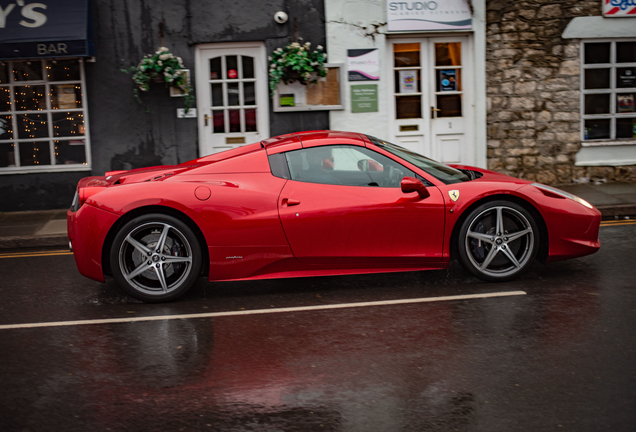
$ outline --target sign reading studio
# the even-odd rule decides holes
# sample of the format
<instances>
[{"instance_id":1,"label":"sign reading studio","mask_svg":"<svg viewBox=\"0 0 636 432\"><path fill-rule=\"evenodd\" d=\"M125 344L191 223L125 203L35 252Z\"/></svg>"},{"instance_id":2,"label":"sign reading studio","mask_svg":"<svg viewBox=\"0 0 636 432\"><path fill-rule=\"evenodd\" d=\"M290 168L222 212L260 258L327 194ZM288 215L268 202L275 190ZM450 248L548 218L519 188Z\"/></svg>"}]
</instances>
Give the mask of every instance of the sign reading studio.
<instances>
[{"instance_id":1,"label":"sign reading studio","mask_svg":"<svg viewBox=\"0 0 636 432\"><path fill-rule=\"evenodd\" d=\"M472 28L472 16L469 3L470 0L431 0L409 1L387 0L387 27L390 32L420 31L443 30L468 30Z\"/></svg>"}]
</instances>

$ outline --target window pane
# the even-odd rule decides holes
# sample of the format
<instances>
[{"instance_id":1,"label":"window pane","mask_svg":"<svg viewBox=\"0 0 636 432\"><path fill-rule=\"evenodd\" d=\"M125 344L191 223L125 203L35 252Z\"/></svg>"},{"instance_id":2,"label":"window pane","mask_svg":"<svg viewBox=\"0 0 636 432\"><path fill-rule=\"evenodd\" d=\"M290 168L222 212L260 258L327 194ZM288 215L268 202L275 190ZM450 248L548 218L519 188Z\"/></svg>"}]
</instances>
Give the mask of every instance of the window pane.
<instances>
[{"instance_id":1,"label":"window pane","mask_svg":"<svg viewBox=\"0 0 636 432\"><path fill-rule=\"evenodd\" d=\"M631 67L627 68L617 68L616 73L617 74L616 79L616 84L618 88L629 88L636 87L636 67Z\"/></svg>"},{"instance_id":2,"label":"window pane","mask_svg":"<svg viewBox=\"0 0 636 432\"><path fill-rule=\"evenodd\" d=\"M435 50L436 66L457 66L461 65L461 43L457 42L451 43L435 43Z\"/></svg>"},{"instance_id":3,"label":"window pane","mask_svg":"<svg viewBox=\"0 0 636 432\"><path fill-rule=\"evenodd\" d=\"M420 66L420 43L411 43L409 44L394 44L394 63L395 67L399 67Z\"/></svg>"},{"instance_id":4,"label":"window pane","mask_svg":"<svg viewBox=\"0 0 636 432\"><path fill-rule=\"evenodd\" d=\"M610 42L604 43L585 43L584 48L585 64L610 63Z\"/></svg>"},{"instance_id":5,"label":"window pane","mask_svg":"<svg viewBox=\"0 0 636 432\"><path fill-rule=\"evenodd\" d=\"M51 161L49 145L49 141L43 141L41 142L30 142L32 143L23 142L19 143L20 161L21 166L50 165Z\"/></svg>"},{"instance_id":6,"label":"window pane","mask_svg":"<svg viewBox=\"0 0 636 432\"><path fill-rule=\"evenodd\" d=\"M625 113L636 112L635 107L635 103L636 93L625 93L617 95L617 106L616 113Z\"/></svg>"},{"instance_id":7,"label":"window pane","mask_svg":"<svg viewBox=\"0 0 636 432\"><path fill-rule=\"evenodd\" d=\"M229 132L241 132L240 117L240 110L228 110L229 118Z\"/></svg>"},{"instance_id":8,"label":"window pane","mask_svg":"<svg viewBox=\"0 0 636 432\"><path fill-rule=\"evenodd\" d=\"M610 138L610 119L590 119L585 121L585 140L604 139Z\"/></svg>"},{"instance_id":9,"label":"window pane","mask_svg":"<svg viewBox=\"0 0 636 432\"><path fill-rule=\"evenodd\" d=\"M46 68L49 81L68 81L75 80L79 81L81 79L79 63L77 60L54 60L48 62Z\"/></svg>"},{"instance_id":10,"label":"window pane","mask_svg":"<svg viewBox=\"0 0 636 432\"><path fill-rule=\"evenodd\" d=\"M38 61L18 62L17 61L13 63L13 73L15 81L26 81L41 80L43 79L42 72L42 62Z\"/></svg>"},{"instance_id":11,"label":"window pane","mask_svg":"<svg viewBox=\"0 0 636 432\"><path fill-rule=\"evenodd\" d=\"M242 56L243 78L254 78L254 67L253 58L251 57L246 56Z\"/></svg>"},{"instance_id":12,"label":"window pane","mask_svg":"<svg viewBox=\"0 0 636 432\"><path fill-rule=\"evenodd\" d=\"M461 99L461 95L437 95L437 107L440 111L437 112L437 117L462 117Z\"/></svg>"},{"instance_id":13,"label":"window pane","mask_svg":"<svg viewBox=\"0 0 636 432\"><path fill-rule=\"evenodd\" d=\"M9 82L9 72L8 74L9 68L8 63L1 61L0 62L0 84L8 84Z\"/></svg>"},{"instance_id":14,"label":"window pane","mask_svg":"<svg viewBox=\"0 0 636 432\"><path fill-rule=\"evenodd\" d=\"M256 105L255 94L255 83L253 82L245 82L244 84L243 82L244 96L244 105Z\"/></svg>"},{"instance_id":15,"label":"window pane","mask_svg":"<svg viewBox=\"0 0 636 432\"><path fill-rule=\"evenodd\" d=\"M231 56L226 56L226 63L227 73L226 78L231 79L237 79L238 77L238 68L237 57L238 56L235 55Z\"/></svg>"},{"instance_id":16,"label":"window pane","mask_svg":"<svg viewBox=\"0 0 636 432\"><path fill-rule=\"evenodd\" d=\"M408 96L396 97L396 118L399 119L422 118L421 103L421 96Z\"/></svg>"},{"instance_id":17,"label":"window pane","mask_svg":"<svg viewBox=\"0 0 636 432\"><path fill-rule=\"evenodd\" d=\"M218 57L210 59L209 63L210 67L210 79L212 80L221 79L222 77L222 70L221 57Z\"/></svg>"},{"instance_id":18,"label":"window pane","mask_svg":"<svg viewBox=\"0 0 636 432\"><path fill-rule=\"evenodd\" d=\"M12 139L13 135L12 116L10 115L0 115L0 140Z\"/></svg>"},{"instance_id":19,"label":"window pane","mask_svg":"<svg viewBox=\"0 0 636 432\"><path fill-rule=\"evenodd\" d=\"M52 113L53 129L53 135L56 137L62 137L81 136L85 134L83 115L82 113L74 113L69 112L65 113Z\"/></svg>"},{"instance_id":20,"label":"window pane","mask_svg":"<svg viewBox=\"0 0 636 432\"><path fill-rule=\"evenodd\" d=\"M38 138L49 137L48 133L47 114L25 114L17 116L18 137L21 139L28 138Z\"/></svg>"},{"instance_id":21,"label":"window pane","mask_svg":"<svg viewBox=\"0 0 636 432\"><path fill-rule=\"evenodd\" d=\"M616 42L617 56L617 62L620 63L636 62L636 42Z\"/></svg>"},{"instance_id":22,"label":"window pane","mask_svg":"<svg viewBox=\"0 0 636 432\"><path fill-rule=\"evenodd\" d=\"M0 111L10 111L11 107L10 94L10 88L8 87L0 87Z\"/></svg>"},{"instance_id":23,"label":"window pane","mask_svg":"<svg viewBox=\"0 0 636 432\"><path fill-rule=\"evenodd\" d=\"M461 69L438 69L437 72L437 92L454 91L461 91Z\"/></svg>"},{"instance_id":24,"label":"window pane","mask_svg":"<svg viewBox=\"0 0 636 432\"><path fill-rule=\"evenodd\" d=\"M212 116L213 114L213 133L225 133L224 111L220 110L218 111L213 111Z\"/></svg>"},{"instance_id":25,"label":"window pane","mask_svg":"<svg viewBox=\"0 0 636 432\"><path fill-rule=\"evenodd\" d=\"M610 94L589 94L585 96L585 109L584 114L606 114L610 112Z\"/></svg>"},{"instance_id":26,"label":"window pane","mask_svg":"<svg viewBox=\"0 0 636 432\"><path fill-rule=\"evenodd\" d=\"M228 83L227 86L227 91L228 95L227 101L228 99L228 106L238 106L239 104L239 84L237 83Z\"/></svg>"},{"instance_id":27,"label":"window pane","mask_svg":"<svg viewBox=\"0 0 636 432\"><path fill-rule=\"evenodd\" d=\"M0 143L0 167L12 167L16 166L15 160L14 143Z\"/></svg>"},{"instance_id":28,"label":"window pane","mask_svg":"<svg viewBox=\"0 0 636 432\"><path fill-rule=\"evenodd\" d=\"M601 89L610 88L610 68L606 69L588 69L584 70L585 79L584 82L584 89Z\"/></svg>"},{"instance_id":29,"label":"window pane","mask_svg":"<svg viewBox=\"0 0 636 432\"><path fill-rule=\"evenodd\" d=\"M50 88L51 109L67 109L82 108L82 101L81 84L67 84L65 85L51 85Z\"/></svg>"},{"instance_id":30,"label":"window pane","mask_svg":"<svg viewBox=\"0 0 636 432\"><path fill-rule=\"evenodd\" d=\"M256 115L256 110L255 108L253 109L246 109L245 112L245 131L248 132L256 132L257 130Z\"/></svg>"},{"instance_id":31,"label":"window pane","mask_svg":"<svg viewBox=\"0 0 636 432\"><path fill-rule=\"evenodd\" d=\"M212 105L215 106L223 106L223 84L221 83L214 83L216 84L211 84L212 94Z\"/></svg>"},{"instance_id":32,"label":"window pane","mask_svg":"<svg viewBox=\"0 0 636 432\"><path fill-rule=\"evenodd\" d=\"M20 86L14 87L14 94L16 106L16 110L20 111L35 110L46 110L45 85L37 85L35 86Z\"/></svg>"},{"instance_id":33,"label":"window pane","mask_svg":"<svg viewBox=\"0 0 636 432\"><path fill-rule=\"evenodd\" d=\"M80 139L78 140L68 140L54 141L55 156L56 164L85 164L86 160L85 141Z\"/></svg>"},{"instance_id":34,"label":"window pane","mask_svg":"<svg viewBox=\"0 0 636 432\"><path fill-rule=\"evenodd\" d=\"M616 120L616 138L629 139L636 139L636 117L632 118L620 118Z\"/></svg>"}]
</instances>

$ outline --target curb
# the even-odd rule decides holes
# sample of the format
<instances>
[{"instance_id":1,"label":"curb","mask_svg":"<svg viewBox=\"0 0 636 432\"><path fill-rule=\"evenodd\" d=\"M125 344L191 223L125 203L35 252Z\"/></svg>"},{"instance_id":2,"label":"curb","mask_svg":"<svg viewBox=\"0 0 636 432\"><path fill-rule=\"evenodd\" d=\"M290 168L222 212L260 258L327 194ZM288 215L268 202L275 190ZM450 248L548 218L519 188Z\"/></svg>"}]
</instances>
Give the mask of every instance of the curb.
<instances>
[{"instance_id":1,"label":"curb","mask_svg":"<svg viewBox=\"0 0 636 432\"><path fill-rule=\"evenodd\" d=\"M612 218L624 216L636 216L636 204L620 204L618 205L613 205L595 206L601 213L603 218Z\"/></svg>"},{"instance_id":2,"label":"curb","mask_svg":"<svg viewBox=\"0 0 636 432\"><path fill-rule=\"evenodd\" d=\"M69 241L66 234L61 235L55 234L57 235L22 236L0 237L0 249L15 249L30 248L53 247L63 247L68 248Z\"/></svg>"}]
</instances>

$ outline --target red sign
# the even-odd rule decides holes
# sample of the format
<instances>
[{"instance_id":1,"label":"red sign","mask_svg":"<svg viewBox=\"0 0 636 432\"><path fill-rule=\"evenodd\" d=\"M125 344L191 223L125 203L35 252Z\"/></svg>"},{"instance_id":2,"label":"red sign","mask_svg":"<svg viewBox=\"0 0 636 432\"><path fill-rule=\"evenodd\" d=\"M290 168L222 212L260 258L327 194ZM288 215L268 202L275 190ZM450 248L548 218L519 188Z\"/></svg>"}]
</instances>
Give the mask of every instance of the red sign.
<instances>
[{"instance_id":1,"label":"red sign","mask_svg":"<svg viewBox=\"0 0 636 432\"><path fill-rule=\"evenodd\" d=\"M228 76L230 79L234 79L237 78L238 74L236 70L235 69L231 69L229 70L228 71Z\"/></svg>"}]
</instances>

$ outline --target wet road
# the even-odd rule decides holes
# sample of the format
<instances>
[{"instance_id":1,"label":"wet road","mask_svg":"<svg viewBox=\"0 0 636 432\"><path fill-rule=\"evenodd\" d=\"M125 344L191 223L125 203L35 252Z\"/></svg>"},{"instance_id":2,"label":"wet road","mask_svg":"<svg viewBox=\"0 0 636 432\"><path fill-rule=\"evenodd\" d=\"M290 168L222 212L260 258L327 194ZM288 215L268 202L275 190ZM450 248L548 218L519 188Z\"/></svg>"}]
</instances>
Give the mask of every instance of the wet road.
<instances>
[{"instance_id":1,"label":"wet road","mask_svg":"<svg viewBox=\"0 0 636 432\"><path fill-rule=\"evenodd\" d=\"M602 249L596 255L543 266L538 264L519 280L503 284L484 283L473 278L455 264L447 271L208 284L203 280L178 303L146 305L126 297L111 280L102 285L78 275L72 255L45 252L0 258L0 326L52 322L50 327L0 328L0 431L172 430L251 431L406 431L435 430L499 431L520 430L632 431L636 422L636 224L602 227ZM507 296L447 300L436 298L489 293L511 293ZM316 309L311 307L354 303L381 302L361 307ZM423 299L440 301L391 304L392 300ZM85 324L68 321L119 319L115 322ZM208 316L188 319L167 316L203 313ZM129 321L146 317L159 317L157 321ZM223 315L238 310L246 315Z\"/></svg>"}]
</instances>

